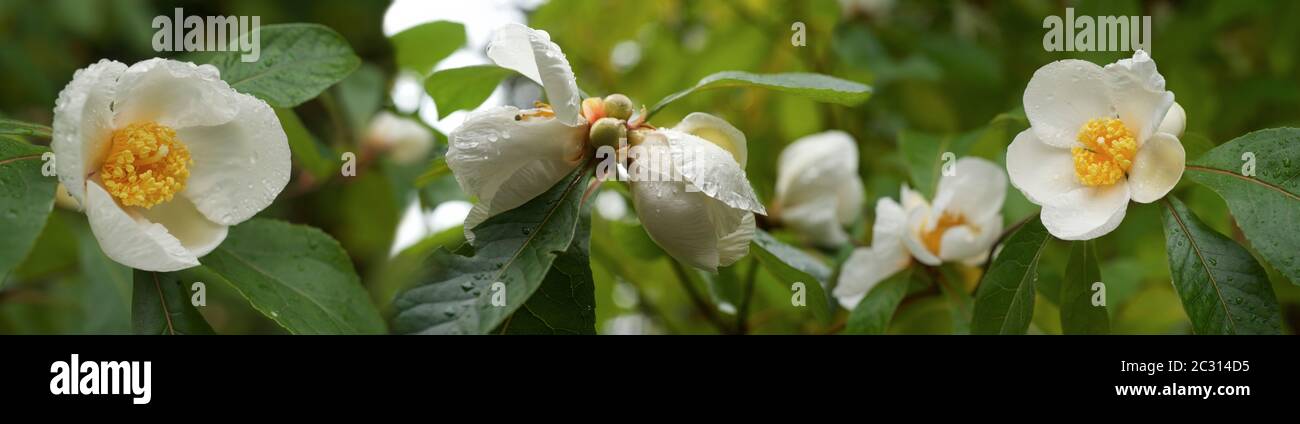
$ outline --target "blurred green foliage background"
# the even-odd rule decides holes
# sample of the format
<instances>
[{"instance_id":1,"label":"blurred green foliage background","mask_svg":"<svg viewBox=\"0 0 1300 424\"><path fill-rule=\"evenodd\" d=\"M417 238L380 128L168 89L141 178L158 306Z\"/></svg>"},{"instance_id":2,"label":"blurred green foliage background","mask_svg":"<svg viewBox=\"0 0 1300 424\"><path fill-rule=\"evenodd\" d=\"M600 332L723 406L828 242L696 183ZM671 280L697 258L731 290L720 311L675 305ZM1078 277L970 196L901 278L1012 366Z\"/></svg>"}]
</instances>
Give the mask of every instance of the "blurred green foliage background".
<instances>
[{"instance_id":1,"label":"blurred green foliage background","mask_svg":"<svg viewBox=\"0 0 1300 424\"><path fill-rule=\"evenodd\" d=\"M694 110L720 115L744 131L749 140L748 176L763 200L772 199L777 157L783 147L799 137L830 129L846 130L859 141L860 168L868 193L864 216L852 227L857 243L867 245L875 198L896 195L910 174L901 143L951 143L1000 164L1013 135L1026 127L1020 107L1024 87L1036 68L1056 59L1079 58L1105 65L1131 52L1080 53L1044 51L1042 19L1073 6L1076 15L1150 15L1153 19L1153 57L1189 118L1184 142L1189 160L1213 146L1256 129L1300 125L1300 1L858 1L668 0L622 1L555 0L525 9L529 26L547 30L566 53L584 91L596 95L620 92L647 106L715 71L817 72L870 84L876 92L868 104L850 109L761 90L718 90L690 96L656 115L653 124L668 126ZM390 93L399 72L383 25L387 2L345 0L291 1L0 0L0 116L48 124L56 96L75 71L104 57L128 63L158 55L150 47L152 17L182 6L189 15L258 15L262 23L313 22L328 25L346 37L366 65L321 98L280 114L291 137L319 149L324 165L295 162L296 167L331 166L339 151L356 150L363 126L377 109L395 109ZM389 254L401 213L413 196L428 211L447 200L466 200L449 176L417 189L413 182L426 165L400 165L376 159L349 180L313 178L313 172L300 172L266 215L320 227L344 244L380 309L405 282L418 251L461 243L460 228L441 231L395 257ZM0 285L0 333L129 332L130 272L103 258L79 213L57 209L29 258ZM630 216L594 214L592 249L599 332L717 333L701 315L665 257ZM1170 283L1158 208L1134 203L1122 227L1098 241L1114 333L1187 333L1191 328ZM735 320L736 307L749 314L748 329L758 333L833 333L843 324L844 311L830 324L818 323L809 313L789 306L790 289L763 270L758 271L752 304L721 308L721 319ZM220 333L282 333L228 288L210 284L206 317ZM936 292L920 289L903 301L890 332L950 333L949 304ZM1060 333L1054 301L1070 249L1057 240L1043 258L1033 332ZM1246 243L1232 223L1223 200L1207 189L1185 182L1174 192L1217 230ZM749 257L717 275L687 272L700 296L723 300L755 264ZM1270 270L1288 333L1300 326L1300 289ZM1003 214L1008 225L1021 221L1037 209L1012 188ZM791 24L803 21L808 31L805 48L790 44ZM810 250L835 266L848 252ZM771 230L780 238L797 244L799 238L778 228ZM979 272L971 268L964 277L972 288ZM446 148L441 135L433 156ZM456 2L434 2L440 7L456 7ZM526 85L517 77L506 87Z\"/></svg>"}]
</instances>

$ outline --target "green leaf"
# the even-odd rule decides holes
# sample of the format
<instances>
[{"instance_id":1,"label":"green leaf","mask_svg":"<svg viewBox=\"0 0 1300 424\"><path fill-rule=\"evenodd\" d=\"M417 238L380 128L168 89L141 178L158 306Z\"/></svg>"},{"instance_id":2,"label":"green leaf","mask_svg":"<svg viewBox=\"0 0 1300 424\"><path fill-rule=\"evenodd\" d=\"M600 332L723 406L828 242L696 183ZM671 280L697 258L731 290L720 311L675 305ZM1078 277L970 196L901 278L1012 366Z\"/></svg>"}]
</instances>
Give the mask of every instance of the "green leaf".
<instances>
[{"instance_id":1,"label":"green leaf","mask_svg":"<svg viewBox=\"0 0 1300 424\"><path fill-rule=\"evenodd\" d=\"M200 277L225 281L249 300L253 307L294 334L368 334L385 332L383 321L360 282L347 254L336 241L323 232L314 228L266 219L253 219L230 229L227 239L214 251L202 259L204 266L196 271Z\"/></svg>"},{"instance_id":2,"label":"green leaf","mask_svg":"<svg viewBox=\"0 0 1300 424\"><path fill-rule=\"evenodd\" d=\"M1163 218L1168 255L1173 283L1197 334L1278 334L1282 330L1280 309L1265 270L1246 250L1235 242L1209 228L1187 209L1181 201L1171 196L1165 199Z\"/></svg>"},{"instance_id":3,"label":"green leaf","mask_svg":"<svg viewBox=\"0 0 1300 424\"><path fill-rule=\"evenodd\" d=\"M941 280L936 282L939 286L941 292L948 302L953 323L953 334L970 334L974 300L966 288L965 280L959 270L955 268L952 263L938 267Z\"/></svg>"},{"instance_id":4,"label":"green leaf","mask_svg":"<svg viewBox=\"0 0 1300 424\"><path fill-rule=\"evenodd\" d=\"M828 299L823 287L828 282L832 272L828 266L805 252L781 242L763 230L756 230L753 240L751 252L755 254L761 263L780 281L788 287L796 283L803 283L806 288L806 299L815 317L824 322L830 322L831 314Z\"/></svg>"},{"instance_id":5,"label":"green leaf","mask_svg":"<svg viewBox=\"0 0 1300 424\"><path fill-rule=\"evenodd\" d=\"M723 71L704 77L693 87L670 95L661 100L650 109L649 115L652 116L667 105L681 98L697 92L721 88L744 87L752 87L765 88L806 97L816 101L840 104L847 106L855 106L868 100L872 93L871 87L863 84L820 74L800 73L756 74L738 71Z\"/></svg>"},{"instance_id":6,"label":"green leaf","mask_svg":"<svg viewBox=\"0 0 1300 424\"><path fill-rule=\"evenodd\" d=\"M899 136L899 147L907 163L909 172L915 189L923 194L928 198L932 198L945 165L951 163L955 167L956 160L967 152L972 144L979 139L980 131L960 135L942 136L936 136L910 131L904 131ZM953 155L945 157L949 152Z\"/></svg>"},{"instance_id":7,"label":"green leaf","mask_svg":"<svg viewBox=\"0 0 1300 424\"><path fill-rule=\"evenodd\" d=\"M490 218L470 231L475 235L473 256L462 256L440 249L430 255L427 262L428 274L418 286L398 295L394 302L397 314L394 320L394 330L399 333L452 334L486 334L496 328L530 299L542 284L557 256L569 249L579 222L580 199L591 173L585 165L576 169L546 192L521 206Z\"/></svg>"},{"instance_id":8,"label":"green leaf","mask_svg":"<svg viewBox=\"0 0 1300 424\"><path fill-rule=\"evenodd\" d=\"M0 119L0 135L35 136L33 137L50 138L52 135L52 129L47 126L8 119Z\"/></svg>"},{"instance_id":9,"label":"green leaf","mask_svg":"<svg viewBox=\"0 0 1300 424\"><path fill-rule=\"evenodd\" d=\"M426 76L441 61L466 43L466 34L464 26L459 23L444 21L437 21L419 25L403 31L391 37L390 41L394 46L397 63L401 68L414 71Z\"/></svg>"},{"instance_id":10,"label":"green leaf","mask_svg":"<svg viewBox=\"0 0 1300 424\"><path fill-rule=\"evenodd\" d=\"M498 333L509 334L595 334L595 288L590 263L590 216L581 217L573 239L568 249L555 258L541 285L522 307L508 318Z\"/></svg>"},{"instance_id":11,"label":"green leaf","mask_svg":"<svg viewBox=\"0 0 1300 424\"><path fill-rule=\"evenodd\" d=\"M41 159L48 149L12 140L0 139L0 230L0 284L4 281L9 272L20 264L34 245L53 207L57 178L43 175L42 168L46 163Z\"/></svg>"},{"instance_id":12,"label":"green leaf","mask_svg":"<svg viewBox=\"0 0 1300 424\"><path fill-rule=\"evenodd\" d=\"M334 170L334 163L322 154L315 137L307 130L298 116L292 109L282 108L275 108L275 113L286 133L293 157L301 167L317 178L323 179L328 177Z\"/></svg>"},{"instance_id":13,"label":"green leaf","mask_svg":"<svg viewBox=\"0 0 1300 424\"><path fill-rule=\"evenodd\" d=\"M1097 283L1102 283L1094 241L1074 241L1072 245L1070 257L1060 290L1060 318L1063 334L1105 334L1109 332L1109 320L1106 305L1094 306L1092 299L1097 292L1091 287Z\"/></svg>"},{"instance_id":14,"label":"green leaf","mask_svg":"<svg viewBox=\"0 0 1300 424\"><path fill-rule=\"evenodd\" d=\"M282 108L294 107L314 98L349 75L361 62L345 39L329 27L317 24L296 23L261 26L258 30L262 47L257 62L243 62L241 58L245 53L239 51L219 52L202 52L189 55L185 59L201 64L212 64L220 70L221 77L237 90L264 100L272 106Z\"/></svg>"},{"instance_id":15,"label":"green leaf","mask_svg":"<svg viewBox=\"0 0 1300 424\"><path fill-rule=\"evenodd\" d=\"M191 294L181 273L160 273L136 270L133 277L134 285L132 300L132 330L137 334L168 335L213 334L213 330L191 302Z\"/></svg>"},{"instance_id":16,"label":"green leaf","mask_svg":"<svg viewBox=\"0 0 1300 424\"><path fill-rule=\"evenodd\" d=\"M446 175L450 174L450 170L446 163L445 157L440 157L433 160L429 165L428 169L421 174L417 179L415 185L420 188L424 187L436 180Z\"/></svg>"},{"instance_id":17,"label":"green leaf","mask_svg":"<svg viewBox=\"0 0 1300 424\"><path fill-rule=\"evenodd\" d=\"M911 269L905 269L884 280L871 289L849 315L844 334L884 334L896 310L907 293L909 287L913 281Z\"/></svg>"},{"instance_id":18,"label":"green leaf","mask_svg":"<svg viewBox=\"0 0 1300 424\"><path fill-rule=\"evenodd\" d=\"M85 287L80 290L80 297L85 313L82 331L92 334L127 334L132 331L133 269L113 261L103 253L96 238L88 232L80 232L78 236L78 262L84 276Z\"/></svg>"},{"instance_id":19,"label":"green leaf","mask_svg":"<svg viewBox=\"0 0 1300 424\"><path fill-rule=\"evenodd\" d=\"M1293 284L1300 285L1300 213L1300 128L1279 128L1257 131L1244 135L1215 148L1187 166L1186 175L1191 179L1212 189L1225 199L1232 214L1244 234L1256 251ZM1253 175L1244 175L1249 169L1249 158L1253 165Z\"/></svg>"},{"instance_id":20,"label":"green leaf","mask_svg":"<svg viewBox=\"0 0 1300 424\"><path fill-rule=\"evenodd\" d=\"M471 110L481 105L504 79L515 72L508 69L490 65L481 65L441 70L434 73L426 79L424 84L426 92L432 97L436 105L439 116L444 117L458 110Z\"/></svg>"},{"instance_id":21,"label":"green leaf","mask_svg":"<svg viewBox=\"0 0 1300 424\"><path fill-rule=\"evenodd\" d=\"M999 253L990 266L980 285L976 294L971 330L973 334L1024 334L1027 330L1033 315L1035 297L1034 282L1037 278L1037 266L1042 253L1050 238L1040 219L1032 218L1008 237Z\"/></svg>"}]
</instances>

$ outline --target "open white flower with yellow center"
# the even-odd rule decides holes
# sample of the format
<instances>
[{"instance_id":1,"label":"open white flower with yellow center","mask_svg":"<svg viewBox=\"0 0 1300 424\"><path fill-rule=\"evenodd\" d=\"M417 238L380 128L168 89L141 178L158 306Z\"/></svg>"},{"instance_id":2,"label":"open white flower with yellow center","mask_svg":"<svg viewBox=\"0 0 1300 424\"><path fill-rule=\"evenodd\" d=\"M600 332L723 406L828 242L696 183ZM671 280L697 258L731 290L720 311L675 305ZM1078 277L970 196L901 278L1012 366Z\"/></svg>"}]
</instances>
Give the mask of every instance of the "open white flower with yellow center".
<instances>
[{"instance_id":1,"label":"open white flower with yellow center","mask_svg":"<svg viewBox=\"0 0 1300 424\"><path fill-rule=\"evenodd\" d=\"M1036 71L1024 92L1024 108L1031 127L1017 135L1007 151L1007 168L1011 181L1031 202L1042 206L1041 220L1052 235L1063 240L1089 240L1105 235L1116 228L1124 218L1128 201L1150 203L1163 197L1177 184L1185 169L1185 152L1179 140L1185 124L1185 112L1174 103L1174 95L1165 89L1165 81L1146 52L1138 50L1133 57L1102 67L1082 60L1066 60L1050 63Z\"/></svg>"},{"instance_id":2,"label":"open white flower with yellow center","mask_svg":"<svg viewBox=\"0 0 1300 424\"><path fill-rule=\"evenodd\" d=\"M755 230L754 213L767 214L750 185L743 169L747 161L747 144L744 134L724 120L708 114L696 112L689 115L674 128L651 130L633 138L635 146L629 172L634 203L638 217L651 238L672 257L691 266L713 272L720 266L731 265L746 255Z\"/></svg>"},{"instance_id":3,"label":"open white flower with yellow center","mask_svg":"<svg viewBox=\"0 0 1300 424\"><path fill-rule=\"evenodd\" d=\"M466 219L466 231L490 217L520 206L547 190L569 173L586 158L589 121L581 114L580 96L575 77L565 56L545 31L535 30L522 25L510 24L498 30L489 44L487 54L499 66L514 70L542 85L550 104L539 104L537 108L522 110L512 106L501 106L472 113L463 124L450 133L446 162L463 190L479 200Z\"/></svg>"},{"instance_id":4,"label":"open white flower with yellow center","mask_svg":"<svg viewBox=\"0 0 1300 424\"><path fill-rule=\"evenodd\" d=\"M827 247L837 247L849 242L844 226L851 224L859 214L863 204L863 184L858 172L858 152L856 144L851 136L841 131L827 131L798 139L783 150L778 159L777 179L775 191L774 217L815 244Z\"/></svg>"},{"instance_id":5,"label":"open white flower with yellow center","mask_svg":"<svg viewBox=\"0 0 1300 424\"><path fill-rule=\"evenodd\" d=\"M925 265L936 266L946 262L960 262L970 265L978 265L984 261L1003 229L1001 210L1006 194L1006 176L997 164L978 158L962 158L955 163L952 174L940 178L933 203L927 202L921 194L903 186L900 195L901 203L886 197L878 200L871 247L855 249L843 266L838 283L832 293L846 309L852 309L879 282L909 266L913 259Z\"/></svg>"},{"instance_id":6,"label":"open white flower with yellow center","mask_svg":"<svg viewBox=\"0 0 1300 424\"><path fill-rule=\"evenodd\" d=\"M286 135L272 109L263 101L236 91L220 79L217 68L163 59L150 59L130 66L106 59L77 72L58 97L54 113L52 148L60 181L85 210L93 233L107 257L136 269L164 272L198 266L198 259L214 249L225 239L228 227L247 220L269 205L289 182L290 156Z\"/></svg>"}]
</instances>

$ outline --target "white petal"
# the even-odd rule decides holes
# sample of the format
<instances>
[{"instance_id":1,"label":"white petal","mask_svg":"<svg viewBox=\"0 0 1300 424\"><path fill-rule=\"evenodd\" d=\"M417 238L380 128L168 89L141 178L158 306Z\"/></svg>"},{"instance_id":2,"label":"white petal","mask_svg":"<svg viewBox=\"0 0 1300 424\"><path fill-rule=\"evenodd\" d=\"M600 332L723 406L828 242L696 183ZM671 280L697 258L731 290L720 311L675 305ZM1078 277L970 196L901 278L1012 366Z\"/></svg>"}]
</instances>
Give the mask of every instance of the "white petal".
<instances>
[{"instance_id":1,"label":"white petal","mask_svg":"<svg viewBox=\"0 0 1300 424\"><path fill-rule=\"evenodd\" d=\"M882 197L877 202L875 210L875 221L873 225L872 246L893 245L902 246L902 239L907 230L907 222L908 216L904 207L890 198Z\"/></svg>"},{"instance_id":2,"label":"white petal","mask_svg":"<svg viewBox=\"0 0 1300 424\"><path fill-rule=\"evenodd\" d=\"M1125 215L1127 204L1130 198L1128 184L1122 182L1106 187L1082 187L1048 200L1043 206L1041 213L1042 222L1052 235L1061 240L1091 240L1113 231L1122 221Z\"/></svg>"},{"instance_id":3,"label":"white petal","mask_svg":"<svg viewBox=\"0 0 1300 424\"><path fill-rule=\"evenodd\" d=\"M842 225L850 225L861 214L863 205L865 201L864 196L864 189L861 177L855 174L837 186L838 202L837 201L836 215L838 222Z\"/></svg>"},{"instance_id":4,"label":"white petal","mask_svg":"<svg viewBox=\"0 0 1300 424\"><path fill-rule=\"evenodd\" d=\"M990 217L988 221L977 223L978 233L976 244L981 246L979 253L959 260L963 263L969 266L981 266L988 258L993 245L1001 235L1003 228L1003 220L1000 214L996 216Z\"/></svg>"},{"instance_id":5,"label":"white petal","mask_svg":"<svg viewBox=\"0 0 1300 424\"><path fill-rule=\"evenodd\" d=\"M245 221L270 205L287 184L291 171L290 151L285 133L273 109L260 99L233 91L227 106L238 112L235 117L222 125L189 127L177 130L178 139L188 147L193 162L183 195L190 199L204 216L216 223L229 226Z\"/></svg>"},{"instance_id":6,"label":"white petal","mask_svg":"<svg viewBox=\"0 0 1300 424\"><path fill-rule=\"evenodd\" d=\"M1007 178L1001 167L987 160L975 157L964 157L957 161L953 170L953 175L941 177L936 190L936 197L933 208L941 213L948 212L960 214L970 221L985 221L990 217L1000 213L1006 194Z\"/></svg>"},{"instance_id":7,"label":"white petal","mask_svg":"<svg viewBox=\"0 0 1300 424\"><path fill-rule=\"evenodd\" d=\"M1179 138L1183 136L1186 124L1186 113L1182 106L1175 101L1171 106L1168 112L1165 116L1157 130L1157 131L1169 134Z\"/></svg>"},{"instance_id":8,"label":"white petal","mask_svg":"<svg viewBox=\"0 0 1300 424\"><path fill-rule=\"evenodd\" d=\"M900 244L890 244L855 249L842 266L838 282L832 293L844 308L850 310L854 309L864 296L880 282L902 270L908 266L910 259Z\"/></svg>"},{"instance_id":9,"label":"white petal","mask_svg":"<svg viewBox=\"0 0 1300 424\"><path fill-rule=\"evenodd\" d=\"M400 164L409 164L425 160L434 143L434 135L430 130L413 119L401 117L387 111L381 111L372 118L367 128L364 143L370 146L389 152L388 157Z\"/></svg>"},{"instance_id":10,"label":"white petal","mask_svg":"<svg viewBox=\"0 0 1300 424\"><path fill-rule=\"evenodd\" d=\"M751 187L745 173L729 152L701 138L671 129L662 129L650 133L642 144L648 148L652 148L660 142L666 142L669 147L675 169L674 176L678 173L689 183L709 197L716 199L731 207L766 215L766 210Z\"/></svg>"},{"instance_id":11,"label":"white petal","mask_svg":"<svg viewBox=\"0 0 1300 424\"><path fill-rule=\"evenodd\" d=\"M929 202L918 191L912 190L905 184L903 184L900 190L900 202L903 210L909 212L918 208L924 208L928 209L930 206Z\"/></svg>"},{"instance_id":12,"label":"white petal","mask_svg":"<svg viewBox=\"0 0 1300 424\"><path fill-rule=\"evenodd\" d=\"M719 258L719 266L729 266L748 255L750 246L756 229L755 219L753 213L745 213L742 218L741 224L731 233L724 236L718 240Z\"/></svg>"},{"instance_id":13,"label":"white petal","mask_svg":"<svg viewBox=\"0 0 1300 424\"><path fill-rule=\"evenodd\" d=\"M84 205L86 176L97 170L109 148L113 128L111 105L117 80L127 67L124 63L107 60L102 61L76 71L72 79L59 94L55 104L51 148L56 156L55 166L59 178L69 193L79 204Z\"/></svg>"},{"instance_id":14,"label":"white petal","mask_svg":"<svg viewBox=\"0 0 1300 424\"><path fill-rule=\"evenodd\" d=\"M631 187L635 207L639 219L649 236L669 255L688 265L711 272L716 272L717 267L724 264L724 259L733 261L738 259L739 243L752 236L752 230L746 230L746 217L752 219L752 214L744 210L731 208L699 192L688 192L684 182L664 181L633 181Z\"/></svg>"},{"instance_id":15,"label":"white petal","mask_svg":"<svg viewBox=\"0 0 1300 424\"><path fill-rule=\"evenodd\" d=\"M1026 115L1036 136L1048 145L1065 148L1077 145L1077 135L1082 126L1091 119L1113 117L1115 113L1112 100L1109 96L1102 67L1086 61L1069 59L1053 62L1043 66L1036 71L1025 89L1023 100Z\"/></svg>"},{"instance_id":16,"label":"white petal","mask_svg":"<svg viewBox=\"0 0 1300 424\"><path fill-rule=\"evenodd\" d=\"M715 116L705 113L695 112L686 116L674 129L679 131L699 137L715 144L732 154L734 159L739 163L742 169L747 165L747 142L745 134L724 120Z\"/></svg>"},{"instance_id":17,"label":"white petal","mask_svg":"<svg viewBox=\"0 0 1300 424\"><path fill-rule=\"evenodd\" d=\"M850 135L840 131L829 131L800 138L783 149L778 159L776 190L777 198L786 203L798 203L799 197L807 194L807 190L813 190L820 193L807 196L816 197L834 183L857 175L858 167L858 148Z\"/></svg>"},{"instance_id":18,"label":"white petal","mask_svg":"<svg viewBox=\"0 0 1300 424\"><path fill-rule=\"evenodd\" d=\"M1011 184L1021 191L1031 202L1041 205L1049 199L1081 187L1076 175L1072 156L1069 150L1047 145L1039 141L1032 130L1025 130L1018 134L1008 148L1006 163Z\"/></svg>"},{"instance_id":19,"label":"white petal","mask_svg":"<svg viewBox=\"0 0 1300 424\"><path fill-rule=\"evenodd\" d=\"M121 264L144 271L166 272L175 271L199 265L196 255L184 247L178 239L170 234L163 225L151 222L141 217L133 217L119 207L107 192L95 182L91 181L86 184L86 213L93 233L106 256Z\"/></svg>"},{"instance_id":20,"label":"white petal","mask_svg":"<svg viewBox=\"0 0 1300 424\"><path fill-rule=\"evenodd\" d=\"M992 244L1001 233L1001 216L997 215L979 223L981 225L963 225L950 228L944 232L940 239L939 258L945 262L981 260L986 257Z\"/></svg>"},{"instance_id":21,"label":"white petal","mask_svg":"<svg viewBox=\"0 0 1300 424\"><path fill-rule=\"evenodd\" d=\"M236 118L240 111L236 91L220 78L218 70L211 65L198 65L166 59L155 58L134 64L122 74L115 96L115 127L120 128L133 123L152 121L177 130L195 126L211 126L225 124Z\"/></svg>"},{"instance_id":22,"label":"white petal","mask_svg":"<svg viewBox=\"0 0 1300 424\"><path fill-rule=\"evenodd\" d=\"M1179 140L1170 134L1161 132L1156 134L1140 147L1128 175L1128 179L1132 200L1141 203L1149 203L1164 197L1180 180L1185 168L1185 151Z\"/></svg>"},{"instance_id":23,"label":"white petal","mask_svg":"<svg viewBox=\"0 0 1300 424\"><path fill-rule=\"evenodd\" d=\"M927 265L936 266L941 264L942 260L927 248L921 238L921 236L927 228L932 228L934 219L929 210L922 208L918 208L913 210L909 211L903 239L905 246L918 261Z\"/></svg>"},{"instance_id":24,"label":"white petal","mask_svg":"<svg viewBox=\"0 0 1300 424\"><path fill-rule=\"evenodd\" d=\"M130 208L130 214L139 216L151 222L162 225L170 235L174 237L195 257L202 257L216 248L226 237L228 230L227 226L215 223L206 218L191 201L184 197L178 195L173 200L156 205L150 209L136 208Z\"/></svg>"},{"instance_id":25,"label":"white petal","mask_svg":"<svg viewBox=\"0 0 1300 424\"><path fill-rule=\"evenodd\" d=\"M461 126L451 132L446 157L447 164L463 190L479 200L478 213L472 211L465 226L469 229L486 218L517 207L543 193L571 172L583 160L586 128L568 126L557 120L546 118L524 118L516 121L516 116L536 112L532 110L524 111L507 106L472 113Z\"/></svg>"},{"instance_id":26,"label":"white petal","mask_svg":"<svg viewBox=\"0 0 1300 424\"><path fill-rule=\"evenodd\" d=\"M580 115L580 92L576 84L576 78L565 55L557 44L552 42L547 31L535 30L523 25L511 23L497 30L487 48L487 55L499 66L514 70L542 85L552 108L560 121L572 126L581 124L584 120Z\"/></svg>"},{"instance_id":27,"label":"white petal","mask_svg":"<svg viewBox=\"0 0 1300 424\"><path fill-rule=\"evenodd\" d=\"M1106 81L1117 114L1129 129L1137 132L1137 139L1140 143L1148 139L1160 125L1174 100L1174 95L1165 89L1165 80L1157 71L1155 63L1145 51L1138 50L1131 59L1124 59L1105 67Z\"/></svg>"},{"instance_id":28,"label":"white petal","mask_svg":"<svg viewBox=\"0 0 1300 424\"><path fill-rule=\"evenodd\" d=\"M837 203L836 197L831 196L824 196L818 199L786 208L781 211L781 221L788 227L816 245L828 247L836 247L849 243L848 235L836 217Z\"/></svg>"}]
</instances>

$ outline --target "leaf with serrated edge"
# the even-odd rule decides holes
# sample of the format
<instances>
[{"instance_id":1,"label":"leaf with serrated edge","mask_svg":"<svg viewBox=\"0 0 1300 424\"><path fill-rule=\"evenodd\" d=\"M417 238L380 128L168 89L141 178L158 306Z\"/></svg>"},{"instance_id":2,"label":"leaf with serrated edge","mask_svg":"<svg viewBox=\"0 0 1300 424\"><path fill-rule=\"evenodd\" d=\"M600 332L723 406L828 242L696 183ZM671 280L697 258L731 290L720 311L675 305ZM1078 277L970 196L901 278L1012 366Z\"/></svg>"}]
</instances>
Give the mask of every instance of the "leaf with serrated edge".
<instances>
[{"instance_id":1,"label":"leaf with serrated edge","mask_svg":"<svg viewBox=\"0 0 1300 424\"><path fill-rule=\"evenodd\" d=\"M595 334L595 288L590 263L590 217L585 213L579 222L572 242L567 250L556 257L539 288L496 332L504 334Z\"/></svg>"},{"instance_id":2,"label":"leaf with serrated edge","mask_svg":"<svg viewBox=\"0 0 1300 424\"><path fill-rule=\"evenodd\" d=\"M1050 238L1040 219L1031 219L1008 237L983 279L976 294L971 330L972 334L1025 334L1032 319L1035 297L1034 282L1037 278L1037 266L1042 253Z\"/></svg>"}]
</instances>

